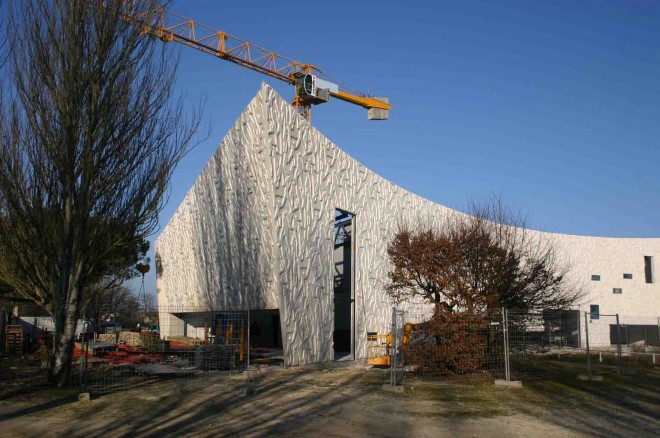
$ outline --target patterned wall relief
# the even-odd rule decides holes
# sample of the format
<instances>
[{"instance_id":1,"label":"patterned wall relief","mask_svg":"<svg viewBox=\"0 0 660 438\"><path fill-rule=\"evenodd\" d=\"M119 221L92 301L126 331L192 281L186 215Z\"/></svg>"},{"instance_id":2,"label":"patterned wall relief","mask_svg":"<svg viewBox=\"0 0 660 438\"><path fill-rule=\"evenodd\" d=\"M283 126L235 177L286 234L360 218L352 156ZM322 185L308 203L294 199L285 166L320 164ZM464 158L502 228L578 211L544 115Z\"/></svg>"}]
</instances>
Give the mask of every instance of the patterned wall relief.
<instances>
[{"instance_id":1,"label":"patterned wall relief","mask_svg":"<svg viewBox=\"0 0 660 438\"><path fill-rule=\"evenodd\" d=\"M392 304L384 291L387 268L385 247L400 222L439 225L452 210L413 194L375 174L335 146L268 86L264 85L240 116L175 213L157 241L159 305L175 308L197 307L201 310L260 309L280 309L285 364L292 365L333 360L333 284L334 216L336 207L354 213L355 305L356 357L366 357L366 331L388 333ZM596 260L607 256L601 253L603 246L620 248L627 258L639 258L644 251L654 251L660 259L660 239L609 239L610 243L577 236L536 234L555 238L566 257L578 259L576 278L584 276ZM425 303L407 303L407 307L417 313L431 311ZM660 313L657 297L652 306Z\"/></svg>"}]
</instances>

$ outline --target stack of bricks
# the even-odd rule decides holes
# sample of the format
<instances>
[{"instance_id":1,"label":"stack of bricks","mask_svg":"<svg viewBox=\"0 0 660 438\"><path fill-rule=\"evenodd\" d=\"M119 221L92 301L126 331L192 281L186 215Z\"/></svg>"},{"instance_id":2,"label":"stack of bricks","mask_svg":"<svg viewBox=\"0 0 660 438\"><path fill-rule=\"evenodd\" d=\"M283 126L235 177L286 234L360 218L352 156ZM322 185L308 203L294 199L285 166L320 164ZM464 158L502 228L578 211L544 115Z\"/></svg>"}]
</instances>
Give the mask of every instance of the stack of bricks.
<instances>
[{"instance_id":1,"label":"stack of bricks","mask_svg":"<svg viewBox=\"0 0 660 438\"><path fill-rule=\"evenodd\" d=\"M152 333L140 333L140 347L141 347L153 350L154 349L159 349L159 335Z\"/></svg>"},{"instance_id":2,"label":"stack of bricks","mask_svg":"<svg viewBox=\"0 0 660 438\"><path fill-rule=\"evenodd\" d=\"M140 347L140 335L136 332L123 331L119 333L119 337L118 339L119 343L131 347Z\"/></svg>"},{"instance_id":3,"label":"stack of bricks","mask_svg":"<svg viewBox=\"0 0 660 438\"><path fill-rule=\"evenodd\" d=\"M100 334L97 336L97 340L101 342L106 342L117 343L117 338L118 338L117 334L111 333L107 333L105 334Z\"/></svg>"},{"instance_id":4,"label":"stack of bricks","mask_svg":"<svg viewBox=\"0 0 660 438\"><path fill-rule=\"evenodd\" d=\"M119 333L119 339L118 337L119 344L123 344L132 347L138 347L150 349L154 349L158 348L159 344L159 335L150 333L141 333L124 331Z\"/></svg>"}]
</instances>

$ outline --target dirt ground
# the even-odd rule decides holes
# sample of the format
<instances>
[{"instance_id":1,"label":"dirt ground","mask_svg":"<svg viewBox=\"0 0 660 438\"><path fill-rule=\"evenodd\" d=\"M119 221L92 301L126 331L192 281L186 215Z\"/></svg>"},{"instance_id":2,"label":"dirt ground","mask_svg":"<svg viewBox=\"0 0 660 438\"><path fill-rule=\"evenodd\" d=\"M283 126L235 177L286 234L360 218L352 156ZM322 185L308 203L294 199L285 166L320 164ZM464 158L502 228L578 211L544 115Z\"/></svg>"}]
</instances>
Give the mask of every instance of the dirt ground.
<instances>
[{"instance_id":1,"label":"dirt ground","mask_svg":"<svg viewBox=\"0 0 660 438\"><path fill-rule=\"evenodd\" d=\"M482 437L539 436L543 437L566 436L660 436L660 371L648 369L633 375L606 375L603 382L579 382L574 375L550 381L538 380L525 383L522 389L495 387L491 380L462 378L426 379L407 378L404 392L400 394L383 391L382 384L390 380L386 371L358 367L318 370L298 368L293 369L265 368L252 373L254 394L244 395L245 373L229 376L209 374L203 378L165 381L94 398L88 402L75 402L76 390L61 391L43 390L24 395L18 394L0 398L0 435L4 437L97 436L315 436L411 436L428 437L451 436Z\"/></svg>"}]
</instances>

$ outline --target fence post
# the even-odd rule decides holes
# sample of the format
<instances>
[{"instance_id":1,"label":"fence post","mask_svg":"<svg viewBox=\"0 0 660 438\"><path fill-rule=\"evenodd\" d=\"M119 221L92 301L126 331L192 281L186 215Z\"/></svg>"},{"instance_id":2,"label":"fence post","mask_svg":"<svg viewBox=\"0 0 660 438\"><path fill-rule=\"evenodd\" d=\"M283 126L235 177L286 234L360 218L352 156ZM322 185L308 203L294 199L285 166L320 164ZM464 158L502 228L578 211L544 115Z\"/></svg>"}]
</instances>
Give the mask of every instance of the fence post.
<instances>
[{"instance_id":1,"label":"fence post","mask_svg":"<svg viewBox=\"0 0 660 438\"><path fill-rule=\"evenodd\" d=\"M587 366L588 376L591 380L592 374L591 368L590 353L589 335L588 328L588 312L585 311L584 315L585 323L585 335L587 359Z\"/></svg>"},{"instance_id":2,"label":"fence post","mask_svg":"<svg viewBox=\"0 0 660 438\"><path fill-rule=\"evenodd\" d=\"M87 391L88 379L88 370L89 366L88 362L89 352L89 335L88 333L91 323L88 319L85 322L87 326L86 329L87 334L85 337L85 354L83 355L84 359L84 389L85 393Z\"/></svg>"},{"instance_id":3,"label":"fence post","mask_svg":"<svg viewBox=\"0 0 660 438\"><path fill-rule=\"evenodd\" d=\"M402 383L403 379L404 370L405 362L405 346L406 346L404 342L405 332L405 310L401 312L401 322L402 332L401 330L402 338L402 343L400 347L401 349L401 363L402 367L401 372L401 378L400 378L398 383Z\"/></svg>"},{"instance_id":4,"label":"fence post","mask_svg":"<svg viewBox=\"0 0 660 438\"><path fill-rule=\"evenodd\" d=\"M83 336L81 344L81 355L79 359L79 385L80 383L79 393L83 394L84 390L84 386L83 369L84 347L84 333L81 335Z\"/></svg>"},{"instance_id":5,"label":"fence post","mask_svg":"<svg viewBox=\"0 0 660 438\"><path fill-rule=\"evenodd\" d=\"M392 342L390 354L390 370L391 368L390 382L391 386L396 386L396 377L395 379L397 354L396 355L397 347L397 314L396 309L397 308L393 307L392 312L392 326L391 330L392 336Z\"/></svg>"},{"instance_id":6,"label":"fence post","mask_svg":"<svg viewBox=\"0 0 660 438\"><path fill-rule=\"evenodd\" d=\"M250 341L251 343L250 334L251 336L250 329L250 311L248 308L247 313L247 352L246 363L247 379L247 383L249 389L250 381Z\"/></svg>"},{"instance_id":7,"label":"fence post","mask_svg":"<svg viewBox=\"0 0 660 438\"><path fill-rule=\"evenodd\" d=\"M578 337L578 348L581 348L582 346L582 340L581 333L582 335L581 324L581 318L578 310L577 317Z\"/></svg>"},{"instance_id":8,"label":"fence post","mask_svg":"<svg viewBox=\"0 0 660 438\"><path fill-rule=\"evenodd\" d=\"M506 308L502 308L502 319L503 331L504 353L505 379L506 381L510 381L509 345L508 344L508 316Z\"/></svg>"},{"instance_id":9,"label":"fence post","mask_svg":"<svg viewBox=\"0 0 660 438\"><path fill-rule=\"evenodd\" d=\"M563 328L562 310L559 314L560 315L559 319L560 321L560 325L559 323L560 329L560 348L563 348L564 326Z\"/></svg>"},{"instance_id":10,"label":"fence post","mask_svg":"<svg viewBox=\"0 0 660 438\"><path fill-rule=\"evenodd\" d=\"M618 343L617 343L618 365L618 372L621 373L622 369L622 354L621 339L620 324L619 315L617 312L616 316L617 332Z\"/></svg>"},{"instance_id":11,"label":"fence post","mask_svg":"<svg viewBox=\"0 0 660 438\"><path fill-rule=\"evenodd\" d=\"M80 371L79 377L80 383L80 393L86 392L87 382L87 375L89 347L89 331L91 323L84 315L83 320L81 337L80 350L81 354L79 359Z\"/></svg>"}]
</instances>

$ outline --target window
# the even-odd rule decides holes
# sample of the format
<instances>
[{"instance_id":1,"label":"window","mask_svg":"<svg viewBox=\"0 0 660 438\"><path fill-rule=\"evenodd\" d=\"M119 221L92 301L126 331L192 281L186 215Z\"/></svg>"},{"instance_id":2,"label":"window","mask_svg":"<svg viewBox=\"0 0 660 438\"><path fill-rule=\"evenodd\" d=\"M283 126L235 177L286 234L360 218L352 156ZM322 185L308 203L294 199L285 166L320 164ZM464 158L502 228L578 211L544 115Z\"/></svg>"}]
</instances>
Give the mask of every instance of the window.
<instances>
[{"instance_id":1,"label":"window","mask_svg":"<svg viewBox=\"0 0 660 438\"><path fill-rule=\"evenodd\" d=\"M613 293L616 294L622 294L622 288L613 288Z\"/></svg>"},{"instance_id":2,"label":"window","mask_svg":"<svg viewBox=\"0 0 660 438\"><path fill-rule=\"evenodd\" d=\"M600 275L592 275L591 278L592 281L600 281L601 279Z\"/></svg>"},{"instance_id":3,"label":"window","mask_svg":"<svg viewBox=\"0 0 660 438\"><path fill-rule=\"evenodd\" d=\"M594 304L590 305L590 319L595 320L599 319L599 305L592 305Z\"/></svg>"},{"instance_id":4,"label":"window","mask_svg":"<svg viewBox=\"0 0 660 438\"><path fill-rule=\"evenodd\" d=\"M633 279L633 274L631 273L624 273L623 276L624 279Z\"/></svg>"},{"instance_id":5,"label":"window","mask_svg":"<svg viewBox=\"0 0 660 438\"><path fill-rule=\"evenodd\" d=\"M646 283L653 283L653 257L651 256L644 256L644 261L645 279Z\"/></svg>"}]
</instances>

